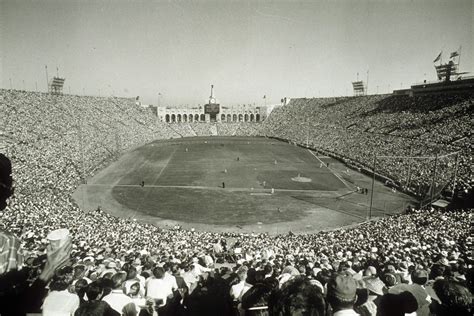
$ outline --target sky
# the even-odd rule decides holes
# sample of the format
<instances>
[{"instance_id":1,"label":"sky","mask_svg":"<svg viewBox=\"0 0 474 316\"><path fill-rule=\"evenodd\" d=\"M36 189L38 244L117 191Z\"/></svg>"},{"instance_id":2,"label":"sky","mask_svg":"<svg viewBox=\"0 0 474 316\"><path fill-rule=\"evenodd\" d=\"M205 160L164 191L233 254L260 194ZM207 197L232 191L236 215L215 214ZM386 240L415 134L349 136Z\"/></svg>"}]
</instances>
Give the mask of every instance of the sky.
<instances>
[{"instance_id":1,"label":"sky","mask_svg":"<svg viewBox=\"0 0 474 316\"><path fill-rule=\"evenodd\" d=\"M215 85L215 96L221 105L277 103L284 97L317 97L351 95L352 82L358 78L367 81L369 94L386 92L418 82L436 79L433 60L443 50L445 60L461 46L461 70L473 72L474 0L352 1L124 1L49 1L0 0L0 88L46 91L46 64L49 78L57 74L66 78L64 93L132 97L138 96L145 103L174 106L204 104L209 97L211 84Z\"/></svg>"}]
</instances>

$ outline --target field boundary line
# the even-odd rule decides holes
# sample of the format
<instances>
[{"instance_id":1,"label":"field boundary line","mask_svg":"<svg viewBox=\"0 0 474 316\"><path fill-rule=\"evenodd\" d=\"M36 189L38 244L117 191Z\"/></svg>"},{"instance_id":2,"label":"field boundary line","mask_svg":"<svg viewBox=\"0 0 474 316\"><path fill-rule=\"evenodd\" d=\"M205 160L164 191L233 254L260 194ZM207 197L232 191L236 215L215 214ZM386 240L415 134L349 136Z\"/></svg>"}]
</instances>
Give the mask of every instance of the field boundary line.
<instances>
[{"instance_id":1,"label":"field boundary line","mask_svg":"<svg viewBox=\"0 0 474 316\"><path fill-rule=\"evenodd\" d=\"M190 186L182 185L184 186L176 185L147 185L145 184L144 188L168 188L189 189L212 190L232 192L240 192L263 193L267 193L271 195L271 189L265 189L261 188L255 189L250 188L232 187L223 188L219 186ZM332 195L338 195L339 194L337 190L322 190L300 189L283 189L275 188L274 191L277 192L298 192L321 193L326 193ZM112 184L88 184L88 186L107 187L133 187L138 188L142 186L139 184L120 184L116 185Z\"/></svg>"},{"instance_id":2,"label":"field boundary line","mask_svg":"<svg viewBox=\"0 0 474 316\"><path fill-rule=\"evenodd\" d=\"M177 146L175 149L168 158L165 164L155 177L153 181L153 183L157 183L155 182L159 179L163 172L165 170L178 148ZM145 195L141 200L139 204L138 203L138 208L134 210L133 217L134 219L135 217L135 216L140 210L141 212L142 205L144 200L148 198L150 191L148 190ZM118 186L120 185L116 185L113 187ZM144 162L143 164L140 166L143 166Z\"/></svg>"},{"instance_id":3,"label":"field boundary line","mask_svg":"<svg viewBox=\"0 0 474 316\"><path fill-rule=\"evenodd\" d=\"M327 166L327 164L323 162L319 157L314 154L314 152L309 149L308 150L313 157L314 157L325 167L335 176L349 189L351 189L351 188L343 178L337 174L337 173Z\"/></svg>"},{"instance_id":4,"label":"field boundary line","mask_svg":"<svg viewBox=\"0 0 474 316\"><path fill-rule=\"evenodd\" d=\"M176 152L178 148L177 146L175 149L168 158L165 165L163 167L155 178L154 177L153 183L157 183L156 182L161 176L163 172L167 167L169 164L169 163Z\"/></svg>"}]
</instances>

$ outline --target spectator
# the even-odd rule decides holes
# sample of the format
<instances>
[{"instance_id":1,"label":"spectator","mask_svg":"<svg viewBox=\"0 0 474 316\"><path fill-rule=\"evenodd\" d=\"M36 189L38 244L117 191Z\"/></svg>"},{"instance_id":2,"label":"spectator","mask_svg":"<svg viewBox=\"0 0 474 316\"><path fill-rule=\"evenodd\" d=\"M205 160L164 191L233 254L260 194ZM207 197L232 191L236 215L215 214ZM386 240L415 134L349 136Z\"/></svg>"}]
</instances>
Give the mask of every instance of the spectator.
<instances>
[{"instance_id":1,"label":"spectator","mask_svg":"<svg viewBox=\"0 0 474 316\"><path fill-rule=\"evenodd\" d=\"M327 300L333 311L333 316L358 315L354 310L354 305L356 301L356 293L357 285L355 280L350 275L344 274L337 274L328 281L327 287Z\"/></svg>"},{"instance_id":2,"label":"spectator","mask_svg":"<svg viewBox=\"0 0 474 316\"><path fill-rule=\"evenodd\" d=\"M456 315L463 316L472 315L472 295L467 288L456 281L451 280L439 279L434 284L433 288L438 298L441 300L441 304L434 302L432 310L435 315L440 316Z\"/></svg>"},{"instance_id":3,"label":"spectator","mask_svg":"<svg viewBox=\"0 0 474 316\"><path fill-rule=\"evenodd\" d=\"M386 294L382 297L379 305L378 314L381 316L403 316L414 312L418 309L418 305L415 297L410 293L410 292L406 291L398 294L394 294L390 293Z\"/></svg>"},{"instance_id":4,"label":"spectator","mask_svg":"<svg viewBox=\"0 0 474 316\"><path fill-rule=\"evenodd\" d=\"M102 300L106 302L116 311L121 314L133 315L137 315L137 309L132 299L124 293L123 288L123 284L125 280L126 276L124 272L117 272L112 278L113 285L113 289L110 294L103 297Z\"/></svg>"},{"instance_id":5,"label":"spectator","mask_svg":"<svg viewBox=\"0 0 474 316\"><path fill-rule=\"evenodd\" d=\"M323 295L319 287L313 284L306 278L302 276L298 276L284 284L283 288L278 291L270 300L269 307L270 312L269 315L281 316L300 315L322 316L326 315L326 307ZM344 315L340 313L335 315Z\"/></svg>"},{"instance_id":6,"label":"spectator","mask_svg":"<svg viewBox=\"0 0 474 316\"><path fill-rule=\"evenodd\" d=\"M74 291L77 295L79 299L79 303L80 305L84 303L85 301L85 292L89 283L84 279L80 279L76 281L74 285Z\"/></svg>"},{"instance_id":7,"label":"spectator","mask_svg":"<svg viewBox=\"0 0 474 316\"><path fill-rule=\"evenodd\" d=\"M72 316L78 307L80 302L79 298L76 294L69 292L69 288L72 283L72 269L65 267L56 273L50 284L50 292L46 297L43 304L42 311L44 316Z\"/></svg>"},{"instance_id":8,"label":"spectator","mask_svg":"<svg viewBox=\"0 0 474 316\"><path fill-rule=\"evenodd\" d=\"M103 293L103 289L98 282L93 282L87 286L86 290L86 294L87 300L83 302L75 312L74 316L120 316L121 314L113 309L107 302L101 300Z\"/></svg>"},{"instance_id":9,"label":"spectator","mask_svg":"<svg viewBox=\"0 0 474 316\"><path fill-rule=\"evenodd\" d=\"M167 303L167 299L173 296L172 288L169 282L164 280L165 272L162 267L155 267L153 270L153 276L146 280L146 296L154 299L158 306L163 306Z\"/></svg>"},{"instance_id":10,"label":"spectator","mask_svg":"<svg viewBox=\"0 0 474 316\"><path fill-rule=\"evenodd\" d=\"M278 289L278 281L274 278L265 278L265 271L257 271L256 283L242 296L241 302L242 300L241 306L244 311L245 316L262 316L268 314L268 310L267 310L271 294Z\"/></svg>"}]
</instances>

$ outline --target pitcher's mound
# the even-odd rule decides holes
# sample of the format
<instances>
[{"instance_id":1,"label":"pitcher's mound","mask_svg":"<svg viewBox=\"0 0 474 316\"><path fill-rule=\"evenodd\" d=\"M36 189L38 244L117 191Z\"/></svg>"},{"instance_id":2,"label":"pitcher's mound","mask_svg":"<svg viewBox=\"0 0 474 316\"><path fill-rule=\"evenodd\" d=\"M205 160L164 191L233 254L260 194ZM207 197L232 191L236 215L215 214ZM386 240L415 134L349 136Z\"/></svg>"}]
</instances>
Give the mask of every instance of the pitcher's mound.
<instances>
[{"instance_id":1,"label":"pitcher's mound","mask_svg":"<svg viewBox=\"0 0 474 316\"><path fill-rule=\"evenodd\" d=\"M305 183L313 181L311 179L306 177L302 177L299 175L296 177L291 178L292 181L297 182L305 182Z\"/></svg>"}]
</instances>

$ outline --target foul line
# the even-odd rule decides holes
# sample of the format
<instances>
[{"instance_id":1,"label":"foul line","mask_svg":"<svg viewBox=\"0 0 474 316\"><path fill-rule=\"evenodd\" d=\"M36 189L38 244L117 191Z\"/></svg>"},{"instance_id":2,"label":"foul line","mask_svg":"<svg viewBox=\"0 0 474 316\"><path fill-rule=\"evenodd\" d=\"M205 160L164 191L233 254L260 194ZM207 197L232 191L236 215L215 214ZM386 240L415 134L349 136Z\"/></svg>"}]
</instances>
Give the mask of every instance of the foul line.
<instances>
[{"instance_id":1,"label":"foul line","mask_svg":"<svg viewBox=\"0 0 474 316\"><path fill-rule=\"evenodd\" d=\"M325 163L319 158L314 153L314 152L309 149L308 150L311 154L312 155L324 166L335 176L349 189L351 189L351 187L347 184L345 180L330 168L328 167L326 163Z\"/></svg>"},{"instance_id":2,"label":"foul line","mask_svg":"<svg viewBox=\"0 0 474 316\"><path fill-rule=\"evenodd\" d=\"M153 181L153 183L157 183L155 182L159 179L163 172L166 168L171 160L171 159L177 150L178 148L176 147L174 151L171 154L165 164L160 171L155 177ZM137 212L138 213L141 209L141 207L144 200L147 199L150 192L148 190L147 192L143 198L138 205L138 207L134 212L133 216L132 217L134 218ZM114 185L117 186L119 185Z\"/></svg>"},{"instance_id":3,"label":"foul line","mask_svg":"<svg viewBox=\"0 0 474 316\"><path fill-rule=\"evenodd\" d=\"M144 188L168 188L189 189L212 190L224 191L233 192L249 192L259 194L266 194L271 191L271 189L255 188L256 189L247 188L233 187L223 188L219 186L191 186L169 185L149 185L145 184ZM274 192L298 192L321 193L326 193L329 195L339 195L337 191L318 190L298 189L274 189ZM96 187L130 187L141 188L141 184L120 184L116 185L112 184L87 184L87 186Z\"/></svg>"},{"instance_id":4,"label":"foul line","mask_svg":"<svg viewBox=\"0 0 474 316\"><path fill-rule=\"evenodd\" d=\"M174 155L178 148L175 148L175 149L172 154L171 154L166 162L166 163L155 178L153 182L154 183L159 179L163 172L167 167L168 166L170 161L171 161L171 159Z\"/></svg>"}]
</instances>

